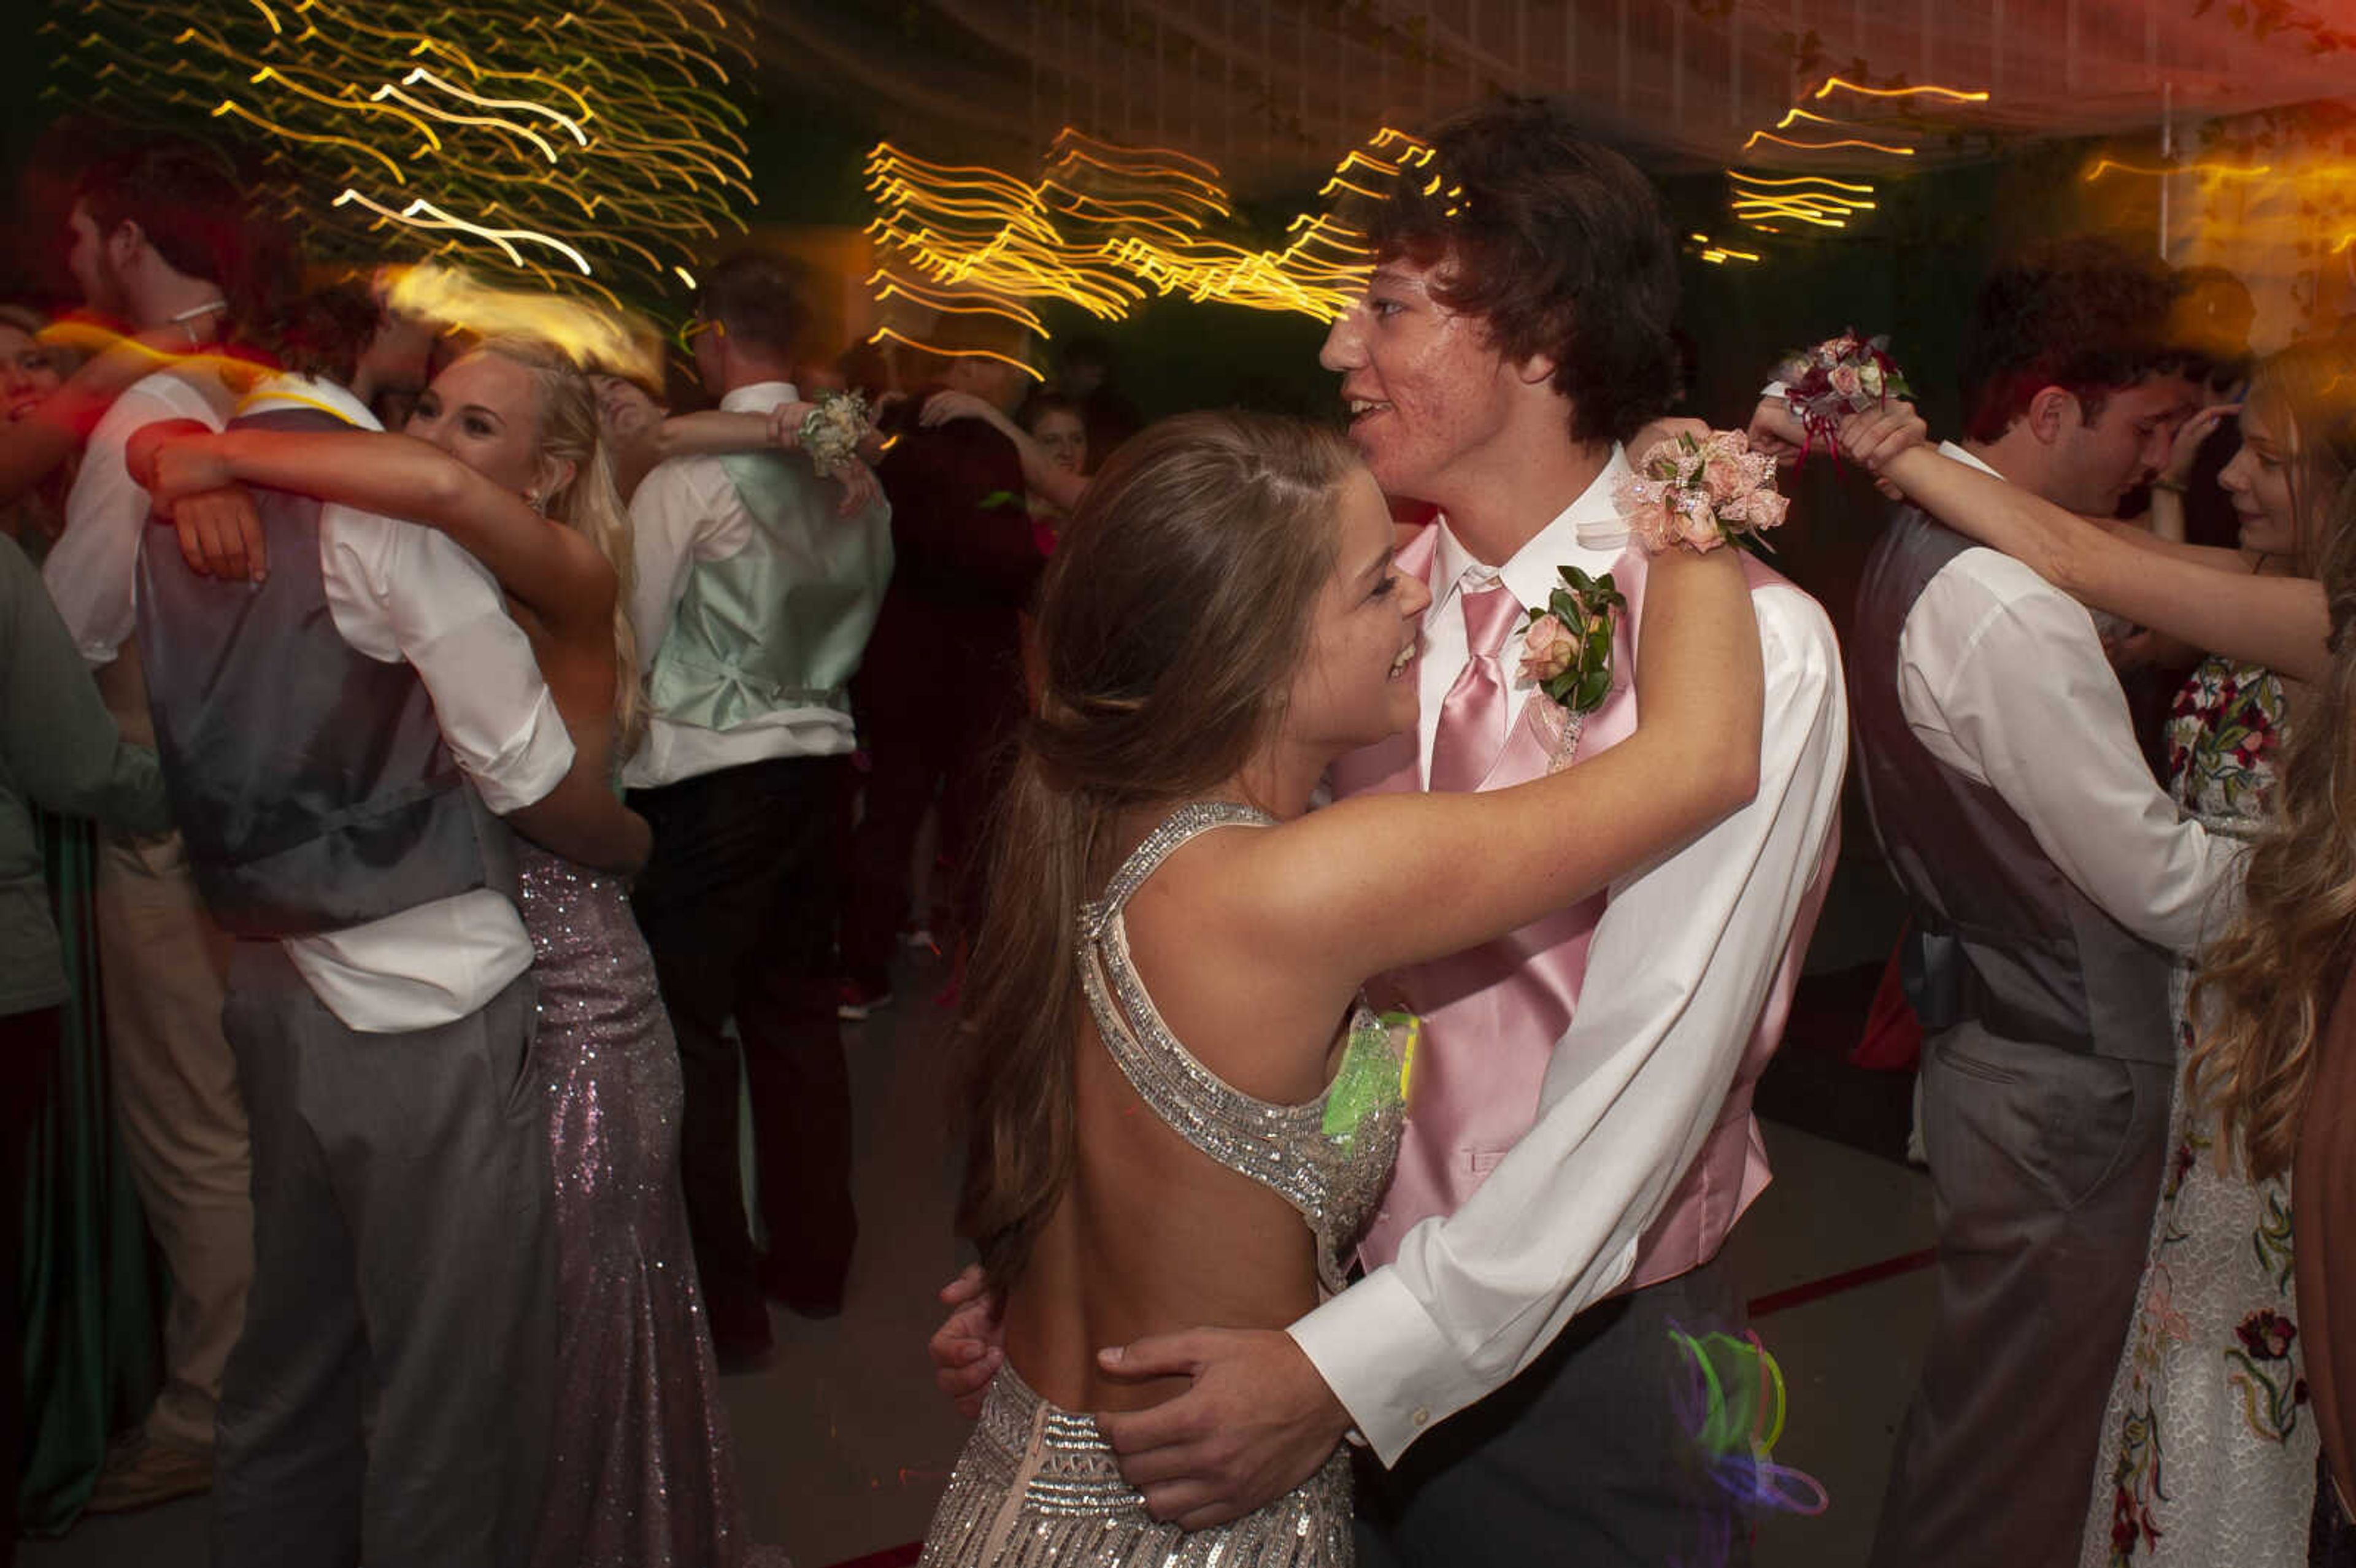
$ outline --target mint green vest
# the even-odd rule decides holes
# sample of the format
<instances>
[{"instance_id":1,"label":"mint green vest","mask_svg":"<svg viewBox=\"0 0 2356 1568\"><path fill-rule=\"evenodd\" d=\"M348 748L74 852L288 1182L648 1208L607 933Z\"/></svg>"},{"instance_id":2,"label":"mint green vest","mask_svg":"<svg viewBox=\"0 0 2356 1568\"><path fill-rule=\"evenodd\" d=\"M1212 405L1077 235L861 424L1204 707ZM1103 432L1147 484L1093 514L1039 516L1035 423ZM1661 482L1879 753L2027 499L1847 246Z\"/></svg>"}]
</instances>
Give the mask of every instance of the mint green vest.
<instances>
[{"instance_id":1,"label":"mint green vest","mask_svg":"<svg viewBox=\"0 0 2356 1568\"><path fill-rule=\"evenodd\" d=\"M755 541L729 560L693 562L665 639L651 661L648 692L654 710L671 721L726 731L773 710L816 707L848 712L847 689L883 603L893 561L889 507L879 502L853 517L840 517L838 487L819 478L805 457L756 453L717 458L754 521Z\"/></svg>"}]
</instances>

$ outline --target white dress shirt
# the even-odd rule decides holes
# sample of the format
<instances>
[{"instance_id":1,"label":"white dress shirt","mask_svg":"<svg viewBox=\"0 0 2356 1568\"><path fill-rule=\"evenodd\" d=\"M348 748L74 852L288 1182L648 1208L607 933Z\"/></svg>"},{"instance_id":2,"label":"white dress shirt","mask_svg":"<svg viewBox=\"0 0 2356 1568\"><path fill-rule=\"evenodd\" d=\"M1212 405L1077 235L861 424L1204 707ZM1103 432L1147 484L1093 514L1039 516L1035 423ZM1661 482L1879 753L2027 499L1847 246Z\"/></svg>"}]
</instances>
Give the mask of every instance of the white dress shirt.
<instances>
[{"instance_id":1,"label":"white dress shirt","mask_svg":"<svg viewBox=\"0 0 2356 1568\"><path fill-rule=\"evenodd\" d=\"M152 510L147 492L131 479L125 454L132 434L147 423L192 419L218 432L226 422L235 400L228 389L208 371L190 366L151 373L121 394L97 423L86 443L82 464L66 501L64 530L43 562L43 579L82 657L94 667L110 664L136 630L134 592L138 550Z\"/></svg>"},{"instance_id":2,"label":"white dress shirt","mask_svg":"<svg viewBox=\"0 0 2356 1568\"><path fill-rule=\"evenodd\" d=\"M409 662L428 691L444 741L491 811L502 815L546 797L569 772L575 752L523 633L508 614L504 597L488 571L443 533L341 505L327 505L320 514L318 546L325 589L336 629L354 650L385 663ZM402 1032L438 1027L476 1012L530 965L534 953L515 904L501 892L479 888L334 933L287 940L282 945L314 993L348 1027L362 1032ZM367 407L343 389L323 381L278 377L239 409L241 414L296 407L324 408L364 430L381 429Z\"/></svg>"},{"instance_id":3,"label":"white dress shirt","mask_svg":"<svg viewBox=\"0 0 2356 1568\"><path fill-rule=\"evenodd\" d=\"M1684 848L1615 883L1592 938L1583 995L1552 1056L1535 1124L1456 1213L1426 1221L1405 1236L1398 1258L1294 1324L1290 1330L1386 1465L1438 1421L1500 1388L1545 1349L1569 1319L1623 1282L1646 1233L1715 1124L1788 946L1798 909L1837 819L1847 751L1847 713L1837 640L1822 608L1794 587L1776 582L1753 591L1764 663L1766 722L1756 798ZM1480 566L1440 525L1421 673L1420 752L1428 759L1444 694L1468 656L1458 593L1489 577L1502 577L1524 604L1543 604L1564 564L1596 574L1610 571L1628 539L1612 494L1627 464L1617 448L1609 465L1574 503L1496 571Z\"/></svg>"},{"instance_id":4,"label":"white dress shirt","mask_svg":"<svg viewBox=\"0 0 2356 1568\"><path fill-rule=\"evenodd\" d=\"M717 457L700 455L669 459L649 472L630 501L636 577L630 609L643 672L652 669L695 562L728 560L753 545L756 526ZM774 757L836 755L855 749L851 719L837 709L815 706L776 709L724 731L672 720L659 711L650 712L645 741L625 767L624 781L632 789L657 786ZM767 413L798 400L798 389L787 382L762 382L733 389L720 400L723 411Z\"/></svg>"},{"instance_id":5,"label":"white dress shirt","mask_svg":"<svg viewBox=\"0 0 2356 1568\"><path fill-rule=\"evenodd\" d=\"M2157 782L2136 743L2126 702L2088 610L2022 563L1997 550L1975 547L1957 555L1931 580L1909 613L1900 637L1898 680L1901 709L1912 731L1940 762L1997 792L2029 827L2039 847L2071 882L2112 918L2145 940L2190 956L2223 917L2240 882L2244 846L2183 816ZM1957 445L1943 443L1944 454L1993 475L1997 470Z\"/></svg>"}]
</instances>

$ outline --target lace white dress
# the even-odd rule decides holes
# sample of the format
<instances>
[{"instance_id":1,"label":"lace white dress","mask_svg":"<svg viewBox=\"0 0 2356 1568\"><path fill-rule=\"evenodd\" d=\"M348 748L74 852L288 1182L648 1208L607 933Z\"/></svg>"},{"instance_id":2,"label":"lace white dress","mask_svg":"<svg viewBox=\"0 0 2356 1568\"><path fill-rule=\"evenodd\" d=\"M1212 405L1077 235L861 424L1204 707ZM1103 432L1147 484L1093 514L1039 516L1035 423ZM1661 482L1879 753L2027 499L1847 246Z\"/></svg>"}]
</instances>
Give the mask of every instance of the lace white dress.
<instances>
[{"instance_id":1,"label":"lace white dress","mask_svg":"<svg viewBox=\"0 0 2356 1568\"><path fill-rule=\"evenodd\" d=\"M2280 1177L2255 1183L2216 1162L2219 1130L2214 1115L2189 1103L2179 1075L2171 1115L2171 1159L2155 1221L2137 1311L2110 1395L2081 1562L2084 1568L2173 1564L2190 1568L2296 1568L2306 1563L2318 1445L2295 1327L2289 1191ZM2211 657L2194 673L2177 699L2169 730L2171 794L2213 832L2248 837L2270 808L2284 738L2284 694L2271 671ZM2192 1038L2185 1007L2191 970L2179 963L2171 986L2180 1066Z\"/></svg>"}]
</instances>

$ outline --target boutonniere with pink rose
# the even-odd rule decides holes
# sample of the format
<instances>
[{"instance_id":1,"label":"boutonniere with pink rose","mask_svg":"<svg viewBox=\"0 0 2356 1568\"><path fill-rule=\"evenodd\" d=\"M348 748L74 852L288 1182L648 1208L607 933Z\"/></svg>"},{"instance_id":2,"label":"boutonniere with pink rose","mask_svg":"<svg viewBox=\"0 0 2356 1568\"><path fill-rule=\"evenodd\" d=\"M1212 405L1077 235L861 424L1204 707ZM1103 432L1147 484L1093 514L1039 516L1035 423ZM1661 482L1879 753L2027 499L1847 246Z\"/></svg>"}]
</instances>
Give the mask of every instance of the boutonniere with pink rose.
<instances>
[{"instance_id":1,"label":"boutonniere with pink rose","mask_svg":"<svg viewBox=\"0 0 2356 1568\"><path fill-rule=\"evenodd\" d=\"M1803 459L1820 440L1827 450L1837 453L1837 430L1846 416L1879 406L1889 399L1912 400L1913 393L1904 376L1887 351L1888 336L1863 337L1853 329L1789 357L1776 370L1786 401L1806 434Z\"/></svg>"},{"instance_id":2,"label":"boutonniere with pink rose","mask_svg":"<svg viewBox=\"0 0 2356 1568\"><path fill-rule=\"evenodd\" d=\"M1528 608L1529 624L1524 635L1519 673L1570 715L1584 715L1601 706L1612 689L1612 634L1616 620L1626 605L1610 573L1593 577L1576 568L1566 566L1558 569L1562 584L1552 591L1545 606Z\"/></svg>"},{"instance_id":3,"label":"boutonniere with pink rose","mask_svg":"<svg viewBox=\"0 0 2356 1568\"><path fill-rule=\"evenodd\" d=\"M1773 459L1751 450L1746 433L1738 432L1710 432L1700 439L1683 433L1654 444L1618 484L1614 496L1634 539L1653 554L1681 543L1700 554L1730 541L1748 539L1764 545L1758 536L1783 522L1789 502L1777 491Z\"/></svg>"}]
</instances>

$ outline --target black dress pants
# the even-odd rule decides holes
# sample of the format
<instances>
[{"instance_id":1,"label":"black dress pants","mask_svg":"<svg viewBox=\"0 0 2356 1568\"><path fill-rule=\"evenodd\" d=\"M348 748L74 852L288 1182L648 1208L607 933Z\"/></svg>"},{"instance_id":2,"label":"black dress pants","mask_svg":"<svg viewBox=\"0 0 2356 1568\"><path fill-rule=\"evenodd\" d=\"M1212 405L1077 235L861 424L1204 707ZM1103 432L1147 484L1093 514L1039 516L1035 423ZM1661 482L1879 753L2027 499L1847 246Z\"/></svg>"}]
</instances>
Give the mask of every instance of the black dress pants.
<instances>
[{"instance_id":1,"label":"black dress pants","mask_svg":"<svg viewBox=\"0 0 2356 1568\"><path fill-rule=\"evenodd\" d=\"M654 851L632 899L679 1041L683 1069L682 1177L695 1252L717 1335L764 1333L763 1281L794 1305L839 1303L857 1231L851 1193L851 1136L849 1081L836 1006L833 953L842 793L847 757L772 758L630 794L629 804L651 824ZM769 1233L769 1261L757 1261L748 1223L738 1165L739 1047L723 1030L733 1016L742 1045L742 1076L749 1084L760 1211Z\"/></svg>"}]
</instances>

